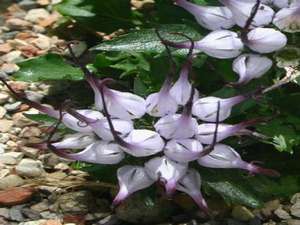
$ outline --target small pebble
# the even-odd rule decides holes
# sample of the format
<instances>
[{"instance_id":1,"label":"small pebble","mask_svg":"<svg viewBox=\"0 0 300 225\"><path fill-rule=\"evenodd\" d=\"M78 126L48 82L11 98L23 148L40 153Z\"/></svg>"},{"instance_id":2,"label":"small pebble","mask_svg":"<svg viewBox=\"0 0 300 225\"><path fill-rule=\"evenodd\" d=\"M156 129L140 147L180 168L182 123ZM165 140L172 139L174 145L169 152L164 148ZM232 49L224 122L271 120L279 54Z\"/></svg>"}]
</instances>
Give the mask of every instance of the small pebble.
<instances>
[{"instance_id":1,"label":"small pebble","mask_svg":"<svg viewBox=\"0 0 300 225\"><path fill-rule=\"evenodd\" d=\"M43 164L39 161L34 160L26 158L22 160L21 161L18 165L17 165L15 169L16 169L17 174L22 175L20 176L33 177L38 177L44 173L43 166Z\"/></svg>"}]
</instances>

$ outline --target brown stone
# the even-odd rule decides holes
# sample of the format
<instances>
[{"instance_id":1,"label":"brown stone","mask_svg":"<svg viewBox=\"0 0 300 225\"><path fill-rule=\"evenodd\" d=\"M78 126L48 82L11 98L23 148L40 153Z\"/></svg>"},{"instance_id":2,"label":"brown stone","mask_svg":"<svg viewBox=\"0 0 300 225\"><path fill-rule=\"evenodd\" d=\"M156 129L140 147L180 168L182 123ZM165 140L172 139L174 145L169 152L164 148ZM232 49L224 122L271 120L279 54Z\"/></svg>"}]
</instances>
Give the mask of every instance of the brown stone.
<instances>
[{"instance_id":1,"label":"brown stone","mask_svg":"<svg viewBox=\"0 0 300 225\"><path fill-rule=\"evenodd\" d=\"M28 188L16 187L14 188L10 188L3 191L0 191L0 205L11 206L12 206L24 203L31 199L35 191L33 188Z\"/></svg>"},{"instance_id":2,"label":"brown stone","mask_svg":"<svg viewBox=\"0 0 300 225\"><path fill-rule=\"evenodd\" d=\"M46 221L43 225L62 225L62 223L58 220L50 220Z\"/></svg>"},{"instance_id":3,"label":"brown stone","mask_svg":"<svg viewBox=\"0 0 300 225\"><path fill-rule=\"evenodd\" d=\"M3 43L5 44L0 44L0 53L7 53L11 51L12 49L11 45L7 43Z\"/></svg>"}]
</instances>

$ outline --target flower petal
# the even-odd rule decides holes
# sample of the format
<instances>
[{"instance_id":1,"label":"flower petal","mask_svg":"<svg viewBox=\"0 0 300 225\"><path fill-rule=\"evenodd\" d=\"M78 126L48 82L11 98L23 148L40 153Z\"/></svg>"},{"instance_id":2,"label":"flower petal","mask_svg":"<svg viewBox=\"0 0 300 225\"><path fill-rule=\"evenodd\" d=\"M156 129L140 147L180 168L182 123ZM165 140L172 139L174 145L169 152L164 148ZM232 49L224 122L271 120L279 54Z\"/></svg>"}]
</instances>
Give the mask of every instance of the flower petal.
<instances>
[{"instance_id":1,"label":"flower petal","mask_svg":"<svg viewBox=\"0 0 300 225\"><path fill-rule=\"evenodd\" d=\"M300 32L300 3L299 6L287 8L284 8L277 12L273 21L273 24L279 28L281 30L292 33L296 32Z\"/></svg>"},{"instance_id":2,"label":"flower petal","mask_svg":"<svg viewBox=\"0 0 300 225\"><path fill-rule=\"evenodd\" d=\"M124 200L131 194L137 191L148 187L152 185L155 181L149 177L144 168L139 166L136 166L126 165L118 169L117 174L118 179L120 188L118 193L113 202L114 205L117 205Z\"/></svg>"},{"instance_id":3,"label":"flower petal","mask_svg":"<svg viewBox=\"0 0 300 225\"><path fill-rule=\"evenodd\" d=\"M92 133L75 133L77 134L66 135L62 141L54 143L52 143L53 146L58 149L81 149L85 148L97 140L96 136Z\"/></svg>"}]
</instances>

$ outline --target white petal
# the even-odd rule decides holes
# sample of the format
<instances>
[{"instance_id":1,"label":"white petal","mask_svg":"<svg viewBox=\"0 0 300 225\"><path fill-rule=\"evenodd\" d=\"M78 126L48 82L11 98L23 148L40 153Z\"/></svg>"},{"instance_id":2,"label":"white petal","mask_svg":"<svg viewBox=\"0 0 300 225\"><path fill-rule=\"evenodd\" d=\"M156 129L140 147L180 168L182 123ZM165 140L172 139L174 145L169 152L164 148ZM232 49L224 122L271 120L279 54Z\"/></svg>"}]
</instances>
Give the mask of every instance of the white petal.
<instances>
[{"instance_id":1,"label":"white petal","mask_svg":"<svg viewBox=\"0 0 300 225\"><path fill-rule=\"evenodd\" d=\"M154 126L156 131L162 136L167 139L175 138L176 139L181 138L181 139L193 137L196 134L198 125L196 119L186 116L178 114L173 114L175 115L170 115L163 117L157 121L157 122Z\"/></svg>"},{"instance_id":2,"label":"white petal","mask_svg":"<svg viewBox=\"0 0 300 225\"><path fill-rule=\"evenodd\" d=\"M289 6L289 0L273 0L273 4L277 7L280 8L284 8Z\"/></svg>"},{"instance_id":3,"label":"white petal","mask_svg":"<svg viewBox=\"0 0 300 225\"><path fill-rule=\"evenodd\" d=\"M185 0L177 0L176 3L179 7L180 6L190 12L195 18L199 24L207 29L211 30L228 29L234 26L235 22L233 20L231 11L228 8L224 7L205 6L201 6L194 4L191 3Z\"/></svg>"},{"instance_id":4,"label":"white petal","mask_svg":"<svg viewBox=\"0 0 300 225\"><path fill-rule=\"evenodd\" d=\"M254 7L255 7L256 3L256 2L243 1L239 0L220 0L220 2L221 2L230 9L233 15L233 18L236 24L238 24L241 28L245 27L246 23L250 16ZM252 23L252 26L255 27L263 26L268 24L271 23L272 19L273 19L274 11L269 6L262 4L260 4L258 11L255 16Z\"/></svg>"},{"instance_id":5,"label":"white petal","mask_svg":"<svg viewBox=\"0 0 300 225\"><path fill-rule=\"evenodd\" d=\"M197 138L201 143L206 144L211 144L213 143L216 126L216 124L208 123L206 123L199 125ZM217 142L219 142L225 139L230 136L234 135L234 132L231 132L236 130L232 129L234 127L233 125L225 124L219 124L218 127L217 138Z\"/></svg>"},{"instance_id":6,"label":"white petal","mask_svg":"<svg viewBox=\"0 0 300 225\"><path fill-rule=\"evenodd\" d=\"M266 57L258 55L252 54L243 54L234 60L233 65L233 71L239 74L239 78L238 83L246 83L253 79L258 78L265 74L272 66L272 60Z\"/></svg>"},{"instance_id":7,"label":"white petal","mask_svg":"<svg viewBox=\"0 0 300 225\"><path fill-rule=\"evenodd\" d=\"M194 139L179 139L177 140L173 139L168 142L165 148L164 153L167 157L175 161L186 163L192 161L193 161L199 158L199 156L203 149L203 147L200 142Z\"/></svg>"},{"instance_id":8,"label":"white petal","mask_svg":"<svg viewBox=\"0 0 300 225\"><path fill-rule=\"evenodd\" d=\"M117 173L120 189L117 195L113 201L115 205L118 204L125 199L131 194L139 190L141 190L148 187L154 183L155 181L149 177L144 168L143 167L126 165L118 169Z\"/></svg>"},{"instance_id":9,"label":"white petal","mask_svg":"<svg viewBox=\"0 0 300 225\"><path fill-rule=\"evenodd\" d=\"M239 55L241 52L243 48L243 44L240 38L239 39L237 33L227 30L217 30L219 31L214 31L210 33L201 40L195 43L195 47L201 50L210 56L217 58L233 58Z\"/></svg>"},{"instance_id":10,"label":"white petal","mask_svg":"<svg viewBox=\"0 0 300 225\"><path fill-rule=\"evenodd\" d=\"M262 53L270 53L278 50L282 48L287 44L287 40L286 36L282 33L274 29L270 28L258 28L251 30L247 35L248 39L247 46L251 49L257 52Z\"/></svg>"},{"instance_id":11,"label":"white petal","mask_svg":"<svg viewBox=\"0 0 300 225\"><path fill-rule=\"evenodd\" d=\"M134 156L137 157L143 157L153 155L163 150L163 148L165 144L163 140L158 133L155 132L150 130L140 129L135 129L137 130L132 130L130 133L124 140L126 142L131 146L130 148L122 147L123 150L129 154Z\"/></svg>"},{"instance_id":12,"label":"white petal","mask_svg":"<svg viewBox=\"0 0 300 225\"><path fill-rule=\"evenodd\" d=\"M193 198L193 199L202 210L208 211L206 202L202 196L201 191L200 192L202 183L200 175L197 171L193 169L189 169L185 175L177 184L176 189L180 191L184 192Z\"/></svg>"},{"instance_id":13,"label":"white petal","mask_svg":"<svg viewBox=\"0 0 300 225\"><path fill-rule=\"evenodd\" d=\"M88 146L87 148L80 152L71 154L68 154L67 157L68 158L75 160L86 162L98 164L116 164L120 162L124 157L125 156L119 145L102 141L98 141Z\"/></svg>"},{"instance_id":14,"label":"white petal","mask_svg":"<svg viewBox=\"0 0 300 225\"><path fill-rule=\"evenodd\" d=\"M81 149L85 148L97 140L96 136L92 133L75 133L77 134L66 135L62 141L54 143L51 144L58 149Z\"/></svg>"},{"instance_id":15,"label":"white petal","mask_svg":"<svg viewBox=\"0 0 300 225\"><path fill-rule=\"evenodd\" d=\"M240 164L241 160L240 156L234 149L227 145L222 144L219 144L215 145L214 149L210 154L205 156L198 159L198 163L202 166L212 168L238 168Z\"/></svg>"},{"instance_id":16,"label":"white petal","mask_svg":"<svg viewBox=\"0 0 300 225\"><path fill-rule=\"evenodd\" d=\"M80 122L78 119L67 113L63 115L62 123L63 122L65 126L75 131L87 133L89 133L93 132L93 131L92 127L83 122ZM89 118L95 120L103 118L103 116L100 112L93 110L77 110L77 113Z\"/></svg>"},{"instance_id":17,"label":"white petal","mask_svg":"<svg viewBox=\"0 0 300 225\"><path fill-rule=\"evenodd\" d=\"M145 163L145 168L147 173L151 178L155 180L159 180L165 183L165 185L166 191L168 195L172 194L175 191L177 182L184 176L187 170L188 166L188 164L183 163L179 163L171 160L166 157L157 157L152 159Z\"/></svg>"},{"instance_id":18,"label":"white petal","mask_svg":"<svg viewBox=\"0 0 300 225\"><path fill-rule=\"evenodd\" d=\"M300 3L299 6L295 7L288 8L284 8L277 12L273 21L273 24L279 28L279 29L284 31L293 33L294 32L300 32Z\"/></svg>"},{"instance_id":19,"label":"white petal","mask_svg":"<svg viewBox=\"0 0 300 225\"><path fill-rule=\"evenodd\" d=\"M102 119L97 121L94 128L94 132L101 138L104 140L109 141L115 140L111 132L108 122L106 118L104 118ZM115 130L119 135L121 137L123 137L129 133L134 129L132 121L117 119L111 119Z\"/></svg>"},{"instance_id":20,"label":"white petal","mask_svg":"<svg viewBox=\"0 0 300 225\"><path fill-rule=\"evenodd\" d=\"M147 113L152 116L157 117L165 116L166 115L175 113L177 110L178 106L175 99L169 93L165 93L157 92L159 93L155 93L151 94L147 97L146 102Z\"/></svg>"}]
</instances>

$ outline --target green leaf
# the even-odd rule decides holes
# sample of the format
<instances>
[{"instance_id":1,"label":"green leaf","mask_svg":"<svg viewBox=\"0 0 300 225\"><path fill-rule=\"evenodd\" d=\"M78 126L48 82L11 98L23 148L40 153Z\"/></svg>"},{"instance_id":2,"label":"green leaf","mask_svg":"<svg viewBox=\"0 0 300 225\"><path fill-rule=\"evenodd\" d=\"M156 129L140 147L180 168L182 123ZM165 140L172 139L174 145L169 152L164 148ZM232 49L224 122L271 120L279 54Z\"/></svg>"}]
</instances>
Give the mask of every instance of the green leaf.
<instances>
[{"instance_id":1,"label":"green leaf","mask_svg":"<svg viewBox=\"0 0 300 225\"><path fill-rule=\"evenodd\" d=\"M56 119L44 114L28 114L24 113L24 117L25 116L30 119L37 122L52 123L57 122L57 119Z\"/></svg>"},{"instance_id":2,"label":"green leaf","mask_svg":"<svg viewBox=\"0 0 300 225\"><path fill-rule=\"evenodd\" d=\"M130 0L111 0L107 1L101 0L64 0L61 4L56 5L56 9L64 16L71 17L76 20L78 24L87 29L92 30L110 33L115 31L121 28L127 29L133 26L131 19L132 15L131 10Z\"/></svg>"},{"instance_id":3,"label":"green leaf","mask_svg":"<svg viewBox=\"0 0 300 225\"><path fill-rule=\"evenodd\" d=\"M116 38L111 41L104 42L92 48L92 50L103 51L115 51L132 52L161 53L166 49L157 36L154 29L144 29L142 30L134 31ZM175 42L180 42L188 40L180 35L172 34L170 33L183 33L191 38L198 41L201 37L200 33L194 29L186 25L180 24L169 24L167 25L162 25L157 28L163 38ZM178 53L181 54L186 53L186 51L179 50Z\"/></svg>"},{"instance_id":4,"label":"green leaf","mask_svg":"<svg viewBox=\"0 0 300 225\"><path fill-rule=\"evenodd\" d=\"M83 75L80 69L73 67L65 62L61 56L53 54L48 54L43 56L35 58L25 61L19 63L20 70L13 75L16 80L31 82L43 81L64 80L75 80L75 81L83 79Z\"/></svg>"}]
</instances>

